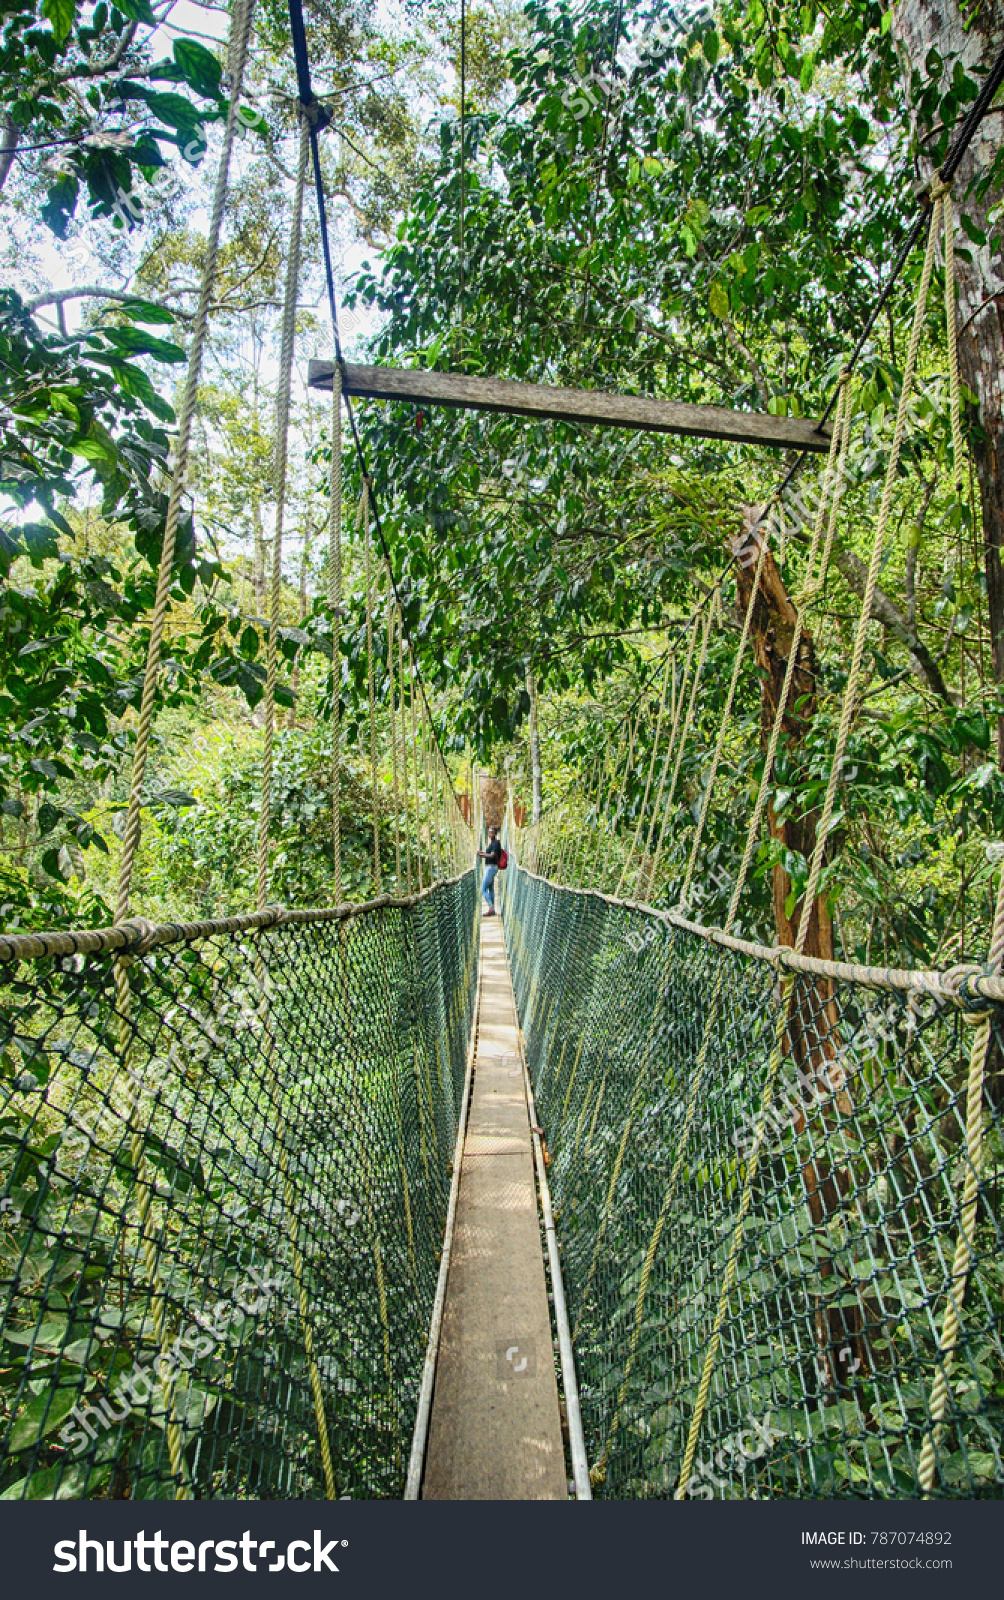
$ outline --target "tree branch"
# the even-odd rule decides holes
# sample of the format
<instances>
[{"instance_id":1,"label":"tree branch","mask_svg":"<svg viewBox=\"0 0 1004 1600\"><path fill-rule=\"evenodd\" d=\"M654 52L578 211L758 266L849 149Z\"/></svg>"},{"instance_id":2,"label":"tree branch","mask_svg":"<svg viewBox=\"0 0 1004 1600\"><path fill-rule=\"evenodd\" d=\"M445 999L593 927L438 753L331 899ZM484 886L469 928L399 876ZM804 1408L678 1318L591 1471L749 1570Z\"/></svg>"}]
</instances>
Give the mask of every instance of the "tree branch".
<instances>
[{"instance_id":1,"label":"tree branch","mask_svg":"<svg viewBox=\"0 0 1004 1600\"><path fill-rule=\"evenodd\" d=\"M82 298L99 298L123 302L141 302L149 298L135 293L116 290L93 285L46 291L25 301L25 310L32 311L48 305L61 306L71 300ZM153 301L152 303L163 305L163 301ZM165 306L169 311L174 308Z\"/></svg>"},{"instance_id":2,"label":"tree branch","mask_svg":"<svg viewBox=\"0 0 1004 1600\"><path fill-rule=\"evenodd\" d=\"M871 619L881 622L907 651L910 658L913 671L944 704L954 706L958 697L947 687L939 665L925 644L919 639L916 629L880 587L876 587L871 608ZM838 551L833 555L836 563L852 591L863 598L867 579L867 567L863 560L853 551Z\"/></svg>"},{"instance_id":3,"label":"tree branch","mask_svg":"<svg viewBox=\"0 0 1004 1600\"><path fill-rule=\"evenodd\" d=\"M727 343L746 363L752 375L763 408L767 411L771 396L763 370L749 349L739 336L730 318L725 318L722 325Z\"/></svg>"}]
</instances>

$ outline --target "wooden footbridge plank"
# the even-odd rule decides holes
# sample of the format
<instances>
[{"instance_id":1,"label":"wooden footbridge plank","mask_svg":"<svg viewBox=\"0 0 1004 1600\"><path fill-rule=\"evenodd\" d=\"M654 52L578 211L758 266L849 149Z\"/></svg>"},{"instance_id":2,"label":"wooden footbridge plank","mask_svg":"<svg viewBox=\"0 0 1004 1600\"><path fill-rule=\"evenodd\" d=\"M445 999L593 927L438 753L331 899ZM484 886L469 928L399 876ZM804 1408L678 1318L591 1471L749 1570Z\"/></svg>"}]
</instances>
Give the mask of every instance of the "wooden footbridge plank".
<instances>
[{"instance_id":1,"label":"wooden footbridge plank","mask_svg":"<svg viewBox=\"0 0 1004 1600\"><path fill-rule=\"evenodd\" d=\"M501 921L493 917L482 922L482 976L478 1042L434 1389L422 1497L426 1499L567 1499L567 1486L551 1328L546 1291L530 1129Z\"/></svg>"},{"instance_id":2,"label":"wooden footbridge plank","mask_svg":"<svg viewBox=\"0 0 1004 1600\"><path fill-rule=\"evenodd\" d=\"M691 436L786 449L827 451L830 443L830 430L807 418L786 417L616 393L521 383L494 378L434 371L345 364L343 371L343 393L353 396L455 407ZM335 363L311 359L308 369L308 386L331 390Z\"/></svg>"}]
</instances>

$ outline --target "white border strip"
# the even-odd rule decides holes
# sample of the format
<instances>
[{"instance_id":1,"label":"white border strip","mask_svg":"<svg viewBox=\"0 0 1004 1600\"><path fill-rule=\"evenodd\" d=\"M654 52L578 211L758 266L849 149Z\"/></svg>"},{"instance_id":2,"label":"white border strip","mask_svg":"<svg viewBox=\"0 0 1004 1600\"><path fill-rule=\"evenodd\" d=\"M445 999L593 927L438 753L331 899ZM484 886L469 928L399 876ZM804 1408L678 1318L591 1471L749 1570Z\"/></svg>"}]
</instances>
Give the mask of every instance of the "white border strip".
<instances>
[{"instance_id":1,"label":"white border strip","mask_svg":"<svg viewBox=\"0 0 1004 1600\"><path fill-rule=\"evenodd\" d=\"M571 1459L576 1500L592 1500L591 1485L583 1429L572 1342L567 1312L559 1252L539 1128L537 1121L532 1086L528 1069L506 945L507 969L516 1024L517 1042L522 1068L533 1143L537 1180L546 1239L554 1303L554 1314L559 1346L559 1355L565 1399Z\"/></svg>"},{"instance_id":2,"label":"white border strip","mask_svg":"<svg viewBox=\"0 0 1004 1600\"><path fill-rule=\"evenodd\" d=\"M481 993L484 967L481 952L480 924L478 934L478 989L472 1022L464 1086L457 1128L450 1193L444 1235L444 1240L411 1450L404 1499L417 1501L420 1497L449 1269L472 1082L479 1032Z\"/></svg>"}]
</instances>

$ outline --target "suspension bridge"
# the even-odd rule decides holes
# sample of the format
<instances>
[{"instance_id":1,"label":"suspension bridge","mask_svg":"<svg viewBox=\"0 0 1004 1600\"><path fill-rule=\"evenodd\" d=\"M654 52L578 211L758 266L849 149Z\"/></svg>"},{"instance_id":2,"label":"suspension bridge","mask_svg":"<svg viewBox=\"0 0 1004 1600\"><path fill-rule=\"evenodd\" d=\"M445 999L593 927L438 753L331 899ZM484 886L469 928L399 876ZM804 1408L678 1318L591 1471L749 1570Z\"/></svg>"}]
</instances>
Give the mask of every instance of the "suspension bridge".
<instances>
[{"instance_id":1,"label":"suspension bridge","mask_svg":"<svg viewBox=\"0 0 1004 1600\"><path fill-rule=\"evenodd\" d=\"M590 844L550 820L522 828L509 790L500 821L511 862L500 878L501 918L481 924L475 852L485 825L476 782L464 815L436 736L366 468L357 529L364 553L375 898L342 904L337 691L332 786L333 906L289 909L268 903L270 793L291 377L304 196L313 169L336 333L314 99L301 14L293 5L302 126L289 240L276 430L277 524L271 580L257 904L243 917L157 926L133 914L131 894L172 564L253 5L247 0L234 27L233 79L173 467L172 489L140 709L114 926L99 930L0 935L4 1104L0 1124L4 1498L895 1498L1000 1496L1002 1486L1001 1228L1004 891L986 963L937 972L856 965L816 953L826 906L820 883L836 810L937 249L944 251L953 441L962 460L952 306L952 158L943 166L914 239L924 252L900 405L809 867L788 944L762 945L738 935L735 922L764 824L779 741L810 660L808 618L825 585L839 514L852 407L853 360L824 423L800 422L440 374L399 374L317 363L311 381L332 391L329 604L337 662L341 608L341 422L356 394L734 439L825 456L815 523L806 545L788 540L779 495L761 512L748 569L727 571L697 606L664 673L649 766L633 770L631 727L598 795ZM751 639L757 599L782 571L796 599L743 860L721 928L686 914L742 674L755 671ZM741 634L677 908L661 905L666 835L725 580L735 580ZM631 774L645 792L634 827L625 827L620 803ZM974 128L1004 75L1000 61L985 83Z\"/></svg>"}]
</instances>

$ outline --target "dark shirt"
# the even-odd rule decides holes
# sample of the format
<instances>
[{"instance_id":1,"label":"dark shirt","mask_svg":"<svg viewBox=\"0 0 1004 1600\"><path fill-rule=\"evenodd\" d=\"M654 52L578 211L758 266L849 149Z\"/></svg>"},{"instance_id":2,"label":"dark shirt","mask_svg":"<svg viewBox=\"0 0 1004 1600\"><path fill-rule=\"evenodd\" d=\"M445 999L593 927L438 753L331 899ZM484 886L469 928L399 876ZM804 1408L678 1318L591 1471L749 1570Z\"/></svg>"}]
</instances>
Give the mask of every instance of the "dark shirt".
<instances>
[{"instance_id":1,"label":"dark shirt","mask_svg":"<svg viewBox=\"0 0 1004 1600\"><path fill-rule=\"evenodd\" d=\"M498 866L501 858L502 848L500 840L496 838L490 841L485 852L485 857L488 864Z\"/></svg>"}]
</instances>

